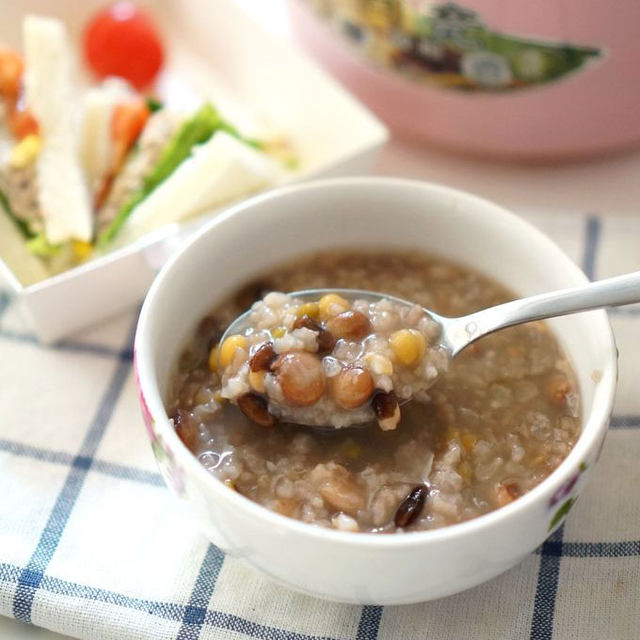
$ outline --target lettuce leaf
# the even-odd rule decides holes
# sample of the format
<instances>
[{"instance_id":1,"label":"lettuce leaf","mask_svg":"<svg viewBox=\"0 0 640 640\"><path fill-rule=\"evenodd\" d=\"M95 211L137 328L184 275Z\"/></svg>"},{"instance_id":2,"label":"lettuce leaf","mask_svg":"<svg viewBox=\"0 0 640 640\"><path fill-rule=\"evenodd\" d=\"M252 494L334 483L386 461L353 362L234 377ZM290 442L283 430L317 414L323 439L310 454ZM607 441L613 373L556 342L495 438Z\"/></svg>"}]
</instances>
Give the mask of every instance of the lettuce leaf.
<instances>
[{"instance_id":1,"label":"lettuce leaf","mask_svg":"<svg viewBox=\"0 0 640 640\"><path fill-rule=\"evenodd\" d=\"M30 228L27 222L17 217L13 212L6 194L0 190L0 205L5 211L9 217L14 223L26 239L33 237L35 235Z\"/></svg>"},{"instance_id":2,"label":"lettuce leaf","mask_svg":"<svg viewBox=\"0 0 640 640\"><path fill-rule=\"evenodd\" d=\"M216 131L222 130L237 138L247 145L257 148L261 148L261 143L252 139L244 138L237 129L223 119L217 110L210 103L205 103L191 118L185 121L167 144L157 164L150 174L145 177L142 187L133 193L120 210L110 225L97 236L96 247L103 248L112 241L134 208L139 204L159 185L172 174L175 170L191 153L193 146L207 142Z\"/></svg>"},{"instance_id":3,"label":"lettuce leaf","mask_svg":"<svg viewBox=\"0 0 640 640\"><path fill-rule=\"evenodd\" d=\"M157 164L150 174L145 177L142 187L133 193L120 210L112 222L97 238L96 245L102 248L113 239L133 209L142 201L178 167L189 155L193 146L207 141L215 131L223 127L225 123L211 104L204 104L190 119L186 120L174 135L165 148Z\"/></svg>"},{"instance_id":4,"label":"lettuce leaf","mask_svg":"<svg viewBox=\"0 0 640 640\"><path fill-rule=\"evenodd\" d=\"M41 232L30 238L26 243L29 250L35 255L42 258L50 258L59 254L62 248L62 245L54 245L49 242L43 232Z\"/></svg>"},{"instance_id":5,"label":"lettuce leaf","mask_svg":"<svg viewBox=\"0 0 640 640\"><path fill-rule=\"evenodd\" d=\"M158 111L163 108L163 103L155 97L151 96L147 96L145 100L146 105L150 112L154 112Z\"/></svg>"}]
</instances>

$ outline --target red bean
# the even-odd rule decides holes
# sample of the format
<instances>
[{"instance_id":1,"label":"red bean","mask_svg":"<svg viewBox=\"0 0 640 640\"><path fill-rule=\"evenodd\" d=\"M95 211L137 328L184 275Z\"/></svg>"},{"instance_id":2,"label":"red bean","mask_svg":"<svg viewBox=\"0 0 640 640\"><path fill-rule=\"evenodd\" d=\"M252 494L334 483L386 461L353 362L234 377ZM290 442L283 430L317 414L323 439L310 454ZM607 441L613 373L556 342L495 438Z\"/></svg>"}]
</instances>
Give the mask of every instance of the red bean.
<instances>
[{"instance_id":1,"label":"red bean","mask_svg":"<svg viewBox=\"0 0 640 640\"><path fill-rule=\"evenodd\" d=\"M392 391L388 393L378 391L374 396L372 402L372 407L376 416L379 425L382 430L392 430L396 428L400 420L400 411L398 402L396 396Z\"/></svg>"},{"instance_id":2,"label":"red bean","mask_svg":"<svg viewBox=\"0 0 640 640\"><path fill-rule=\"evenodd\" d=\"M265 427L273 427L276 423L274 416L269 413L266 400L262 397L253 393L248 393L237 399L238 406L245 416L260 426Z\"/></svg>"},{"instance_id":3,"label":"red bean","mask_svg":"<svg viewBox=\"0 0 640 640\"><path fill-rule=\"evenodd\" d=\"M277 356L274 350L272 342L266 342L257 349L251 358L249 363L249 367L252 372L267 371L269 370L270 366Z\"/></svg>"},{"instance_id":4,"label":"red bean","mask_svg":"<svg viewBox=\"0 0 640 640\"><path fill-rule=\"evenodd\" d=\"M395 513L394 522L397 528L404 528L410 525L419 515L422 510L428 494L429 490L428 486L423 484L414 487L400 505Z\"/></svg>"},{"instance_id":5,"label":"red bean","mask_svg":"<svg viewBox=\"0 0 640 640\"><path fill-rule=\"evenodd\" d=\"M312 318L308 314L303 314L295 320L293 325L293 329L306 328L313 331L317 332L321 331L322 327Z\"/></svg>"},{"instance_id":6,"label":"red bean","mask_svg":"<svg viewBox=\"0 0 640 640\"><path fill-rule=\"evenodd\" d=\"M357 311L346 311L326 320L326 327L335 337L351 340L359 340L368 334L371 329L370 321L365 315Z\"/></svg>"},{"instance_id":7,"label":"red bean","mask_svg":"<svg viewBox=\"0 0 640 640\"><path fill-rule=\"evenodd\" d=\"M317 341L319 353L328 353L332 351L336 342L335 336L329 331L325 329L309 316L305 314L295 320L293 327L295 329L302 328L306 328L318 333Z\"/></svg>"},{"instance_id":8,"label":"red bean","mask_svg":"<svg viewBox=\"0 0 640 640\"><path fill-rule=\"evenodd\" d=\"M397 399L393 391L387 393L379 391L374 397L372 405L377 418L385 419L393 416L395 409L398 405Z\"/></svg>"},{"instance_id":9,"label":"red bean","mask_svg":"<svg viewBox=\"0 0 640 640\"><path fill-rule=\"evenodd\" d=\"M336 342L335 336L330 332L322 328L318 335L317 341L318 343L318 352L322 354L326 354L331 352L335 346Z\"/></svg>"},{"instance_id":10,"label":"red bean","mask_svg":"<svg viewBox=\"0 0 640 640\"><path fill-rule=\"evenodd\" d=\"M178 436L189 450L194 451L196 450L199 438L199 429L197 425L193 420L190 412L179 408L176 413L172 417L175 429Z\"/></svg>"},{"instance_id":11,"label":"red bean","mask_svg":"<svg viewBox=\"0 0 640 640\"><path fill-rule=\"evenodd\" d=\"M337 375L330 379L331 391L332 396L338 406L350 410L361 406L367 402L374 390L374 381L369 371L360 367L347 367Z\"/></svg>"},{"instance_id":12,"label":"red bean","mask_svg":"<svg viewBox=\"0 0 640 640\"><path fill-rule=\"evenodd\" d=\"M281 355L273 363L271 367L275 373L285 398L290 405L297 406L309 406L315 404L324 394L326 383L324 372L321 362L316 356L305 352L295 352Z\"/></svg>"}]
</instances>

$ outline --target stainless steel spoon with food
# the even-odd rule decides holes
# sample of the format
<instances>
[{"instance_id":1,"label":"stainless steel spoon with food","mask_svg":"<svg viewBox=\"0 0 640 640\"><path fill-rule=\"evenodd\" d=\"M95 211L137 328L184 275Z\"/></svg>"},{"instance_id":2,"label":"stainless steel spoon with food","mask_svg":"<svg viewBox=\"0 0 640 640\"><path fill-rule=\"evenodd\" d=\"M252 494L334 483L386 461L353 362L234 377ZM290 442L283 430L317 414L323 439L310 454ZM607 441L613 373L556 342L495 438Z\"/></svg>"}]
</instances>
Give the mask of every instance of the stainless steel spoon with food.
<instances>
[{"instance_id":1,"label":"stainless steel spoon with food","mask_svg":"<svg viewBox=\"0 0 640 640\"><path fill-rule=\"evenodd\" d=\"M640 272L635 272L575 287L541 294L516 300L482 310L465 316L454 318L442 316L424 307L424 312L440 325L440 345L452 358L473 342L486 335L501 329L528 322L566 315L599 308L625 305L640 302ZM363 299L373 302L383 299L391 300L396 303L413 307L415 303L384 294L368 291L348 289L314 289L289 293L292 297L304 300L317 300L325 294L336 293L348 300ZM227 329L222 340L229 336L246 330L250 323L248 311L237 318Z\"/></svg>"}]
</instances>

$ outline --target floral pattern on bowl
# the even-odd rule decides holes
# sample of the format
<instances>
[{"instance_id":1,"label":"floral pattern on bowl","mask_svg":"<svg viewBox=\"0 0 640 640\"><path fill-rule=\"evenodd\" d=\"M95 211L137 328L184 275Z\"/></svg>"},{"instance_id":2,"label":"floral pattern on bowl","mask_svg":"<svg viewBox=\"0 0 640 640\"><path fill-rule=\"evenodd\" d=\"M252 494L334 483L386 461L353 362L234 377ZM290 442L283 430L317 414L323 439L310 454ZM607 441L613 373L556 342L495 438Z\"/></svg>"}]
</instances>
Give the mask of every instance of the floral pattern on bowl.
<instances>
[{"instance_id":1,"label":"floral pattern on bowl","mask_svg":"<svg viewBox=\"0 0 640 640\"><path fill-rule=\"evenodd\" d=\"M185 494L185 476L184 471L181 466L177 463L175 455L172 450L160 434L156 431L156 423L150 411L141 387L136 360L136 355L134 349L134 371L137 390L141 408L142 415L151 444L152 450L164 479L171 488L182 498Z\"/></svg>"},{"instance_id":2,"label":"floral pattern on bowl","mask_svg":"<svg viewBox=\"0 0 640 640\"><path fill-rule=\"evenodd\" d=\"M562 522L578 499L578 493L574 490L581 476L588 468L587 463L583 461L579 466L577 471L554 493L550 500L549 507L554 508L561 502L560 506L555 511L551 519L548 529L549 532Z\"/></svg>"}]
</instances>

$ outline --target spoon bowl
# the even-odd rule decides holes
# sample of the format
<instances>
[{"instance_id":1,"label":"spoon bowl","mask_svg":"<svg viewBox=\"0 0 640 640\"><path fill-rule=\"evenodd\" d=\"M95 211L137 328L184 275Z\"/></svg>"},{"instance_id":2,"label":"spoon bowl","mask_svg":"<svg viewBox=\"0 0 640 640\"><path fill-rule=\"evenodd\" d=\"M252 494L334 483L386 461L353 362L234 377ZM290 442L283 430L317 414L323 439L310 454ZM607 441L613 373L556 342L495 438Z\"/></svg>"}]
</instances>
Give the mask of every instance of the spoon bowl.
<instances>
[{"instance_id":1,"label":"spoon bowl","mask_svg":"<svg viewBox=\"0 0 640 640\"><path fill-rule=\"evenodd\" d=\"M625 305L640 302L640 271L580 286L519 299L456 318L443 316L421 306L423 312L439 325L440 331L438 347L442 349L452 358L477 339L501 329L518 324L604 307ZM393 296L367 290L337 289L310 289L288 293L291 297L307 302L315 301L328 294L336 294L349 301L362 300L372 303L387 299L400 306L415 307L415 303ZM233 321L223 334L221 342L231 335L250 331L252 310L249 309ZM296 422L320 430L335 429L333 426L307 422L303 416ZM360 426L371 423L355 420L350 426ZM399 401L400 406L412 398L406 398Z\"/></svg>"}]
</instances>

